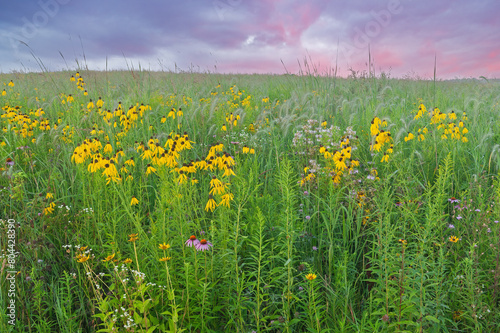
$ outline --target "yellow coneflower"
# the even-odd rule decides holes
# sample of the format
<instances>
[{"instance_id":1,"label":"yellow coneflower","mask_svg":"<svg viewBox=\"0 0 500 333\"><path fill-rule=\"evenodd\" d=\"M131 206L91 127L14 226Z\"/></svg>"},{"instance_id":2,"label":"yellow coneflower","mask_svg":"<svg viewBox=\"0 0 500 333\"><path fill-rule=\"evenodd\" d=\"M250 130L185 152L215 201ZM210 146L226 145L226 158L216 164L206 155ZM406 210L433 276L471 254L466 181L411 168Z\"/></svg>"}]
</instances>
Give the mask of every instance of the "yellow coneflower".
<instances>
[{"instance_id":1,"label":"yellow coneflower","mask_svg":"<svg viewBox=\"0 0 500 333\"><path fill-rule=\"evenodd\" d=\"M385 151L384 154L381 160L381 162L388 162L389 160L389 156Z\"/></svg>"},{"instance_id":2,"label":"yellow coneflower","mask_svg":"<svg viewBox=\"0 0 500 333\"><path fill-rule=\"evenodd\" d=\"M314 274L310 273L306 275L305 278L310 281L314 280L314 278L315 280L317 276Z\"/></svg>"},{"instance_id":3,"label":"yellow coneflower","mask_svg":"<svg viewBox=\"0 0 500 333\"><path fill-rule=\"evenodd\" d=\"M232 193L228 193L223 195L222 194L221 201L217 206L223 205L229 208L230 208L230 200L231 202L234 198L234 195Z\"/></svg>"},{"instance_id":4,"label":"yellow coneflower","mask_svg":"<svg viewBox=\"0 0 500 333\"><path fill-rule=\"evenodd\" d=\"M131 206L136 205L140 202L138 200L134 195L131 200L130 206L131 204Z\"/></svg>"},{"instance_id":5,"label":"yellow coneflower","mask_svg":"<svg viewBox=\"0 0 500 333\"><path fill-rule=\"evenodd\" d=\"M51 193L47 193L46 195L46 199L48 199L53 198L53 194Z\"/></svg>"},{"instance_id":6,"label":"yellow coneflower","mask_svg":"<svg viewBox=\"0 0 500 333\"><path fill-rule=\"evenodd\" d=\"M212 213L213 212L217 205L211 194L209 195L209 199L206 205L205 209L208 213L209 209Z\"/></svg>"},{"instance_id":7,"label":"yellow coneflower","mask_svg":"<svg viewBox=\"0 0 500 333\"><path fill-rule=\"evenodd\" d=\"M80 254L76 256L77 262L79 263L83 263L89 260L90 258L90 254L88 255L82 254Z\"/></svg>"},{"instance_id":8,"label":"yellow coneflower","mask_svg":"<svg viewBox=\"0 0 500 333\"><path fill-rule=\"evenodd\" d=\"M124 260L123 263L125 264L129 264L133 262L132 259L128 258Z\"/></svg>"},{"instance_id":9,"label":"yellow coneflower","mask_svg":"<svg viewBox=\"0 0 500 333\"><path fill-rule=\"evenodd\" d=\"M159 259L159 261L164 262L165 262L171 259L171 257L163 257Z\"/></svg>"},{"instance_id":10,"label":"yellow coneflower","mask_svg":"<svg viewBox=\"0 0 500 333\"><path fill-rule=\"evenodd\" d=\"M54 202L51 202L49 206L44 209L44 214L47 215L52 214L54 211L54 209L56 205Z\"/></svg>"},{"instance_id":11,"label":"yellow coneflower","mask_svg":"<svg viewBox=\"0 0 500 333\"><path fill-rule=\"evenodd\" d=\"M165 241L163 244L159 244L159 249L166 250L170 248L170 244L166 244Z\"/></svg>"},{"instance_id":12,"label":"yellow coneflower","mask_svg":"<svg viewBox=\"0 0 500 333\"><path fill-rule=\"evenodd\" d=\"M101 261L105 262L108 262L112 260L115 256L115 253L112 254L108 256L104 259Z\"/></svg>"},{"instance_id":13,"label":"yellow coneflower","mask_svg":"<svg viewBox=\"0 0 500 333\"><path fill-rule=\"evenodd\" d=\"M152 173L156 173L156 169L149 164L147 165L146 176L147 176Z\"/></svg>"},{"instance_id":14,"label":"yellow coneflower","mask_svg":"<svg viewBox=\"0 0 500 333\"><path fill-rule=\"evenodd\" d=\"M132 234L128 235L129 239L128 241L131 242L136 242L134 241L138 240L138 233L134 233L136 234Z\"/></svg>"},{"instance_id":15,"label":"yellow coneflower","mask_svg":"<svg viewBox=\"0 0 500 333\"><path fill-rule=\"evenodd\" d=\"M102 108L104 103L102 99L100 98L102 97L99 97L97 103L96 101L96 105L98 108Z\"/></svg>"}]
</instances>

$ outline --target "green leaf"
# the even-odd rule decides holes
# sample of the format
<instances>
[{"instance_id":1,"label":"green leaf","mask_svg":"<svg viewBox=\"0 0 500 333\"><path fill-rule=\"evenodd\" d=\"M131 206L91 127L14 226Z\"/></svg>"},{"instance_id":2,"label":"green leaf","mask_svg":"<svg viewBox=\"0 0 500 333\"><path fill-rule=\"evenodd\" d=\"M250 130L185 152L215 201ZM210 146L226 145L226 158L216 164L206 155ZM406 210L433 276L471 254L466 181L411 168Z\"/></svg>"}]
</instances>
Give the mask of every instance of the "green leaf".
<instances>
[{"instance_id":1,"label":"green leaf","mask_svg":"<svg viewBox=\"0 0 500 333\"><path fill-rule=\"evenodd\" d=\"M428 315L424 317L426 318L426 319L430 321L432 321L436 323L437 323L441 322L436 318L434 316Z\"/></svg>"}]
</instances>

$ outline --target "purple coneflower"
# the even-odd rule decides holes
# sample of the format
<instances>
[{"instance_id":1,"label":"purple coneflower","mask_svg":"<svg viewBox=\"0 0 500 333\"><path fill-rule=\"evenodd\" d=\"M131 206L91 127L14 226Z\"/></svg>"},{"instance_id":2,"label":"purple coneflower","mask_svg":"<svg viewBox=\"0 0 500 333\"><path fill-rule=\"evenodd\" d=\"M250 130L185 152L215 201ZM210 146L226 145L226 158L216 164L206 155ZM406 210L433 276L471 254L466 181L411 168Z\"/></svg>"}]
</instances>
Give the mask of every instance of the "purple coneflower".
<instances>
[{"instance_id":1,"label":"purple coneflower","mask_svg":"<svg viewBox=\"0 0 500 333\"><path fill-rule=\"evenodd\" d=\"M192 235L185 243L188 247L195 246L195 247L201 242L195 237L197 236Z\"/></svg>"},{"instance_id":2,"label":"purple coneflower","mask_svg":"<svg viewBox=\"0 0 500 333\"><path fill-rule=\"evenodd\" d=\"M196 246L196 250L201 251L209 250L212 245L213 244L204 239L202 239Z\"/></svg>"},{"instance_id":3,"label":"purple coneflower","mask_svg":"<svg viewBox=\"0 0 500 333\"><path fill-rule=\"evenodd\" d=\"M6 160L6 164L10 166L13 166L14 165L14 161L10 158L7 158Z\"/></svg>"},{"instance_id":4,"label":"purple coneflower","mask_svg":"<svg viewBox=\"0 0 500 333\"><path fill-rule=\"evenodd\" d=\"M461 201L455 198L456 197L452 197L447 200L451 203L458 203Z\"/></svg>"}]
</instances>

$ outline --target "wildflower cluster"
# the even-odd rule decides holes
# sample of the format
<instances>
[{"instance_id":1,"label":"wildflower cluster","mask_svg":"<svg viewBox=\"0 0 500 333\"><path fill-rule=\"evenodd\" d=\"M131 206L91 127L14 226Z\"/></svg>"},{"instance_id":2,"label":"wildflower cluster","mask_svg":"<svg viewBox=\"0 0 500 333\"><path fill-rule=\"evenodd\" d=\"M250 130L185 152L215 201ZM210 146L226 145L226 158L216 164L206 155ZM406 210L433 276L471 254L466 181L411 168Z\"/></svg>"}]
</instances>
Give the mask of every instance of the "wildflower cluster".
<instances>
[{"instance_id":1,"label":"wildflower cluster","mask_svg":"<svg viewBox=\"0 0 500 333\"><path fill-rule=\"evenodd\" d=\"M369 150L379 152L385 149L382 157L381 162L389 162L389 157L393 152L393 140L391 134L389 130L385 130L382 128L387 127L387 120L382 120L376 116L371 122L370 133L372 137L372 143ZM388 148L384 147L388 146Z\"/></svg>"},{"instance_id":2,"label":"wildflower cluster","mask_svg":"<svg viewBox=\"0 0 500 333\"><path fill-rule=\"evenodd\" d=\"M48 131L52 129L57 129L57 123L51 123L50 120L44 117L45 113L42 107L35 110L31 109L24 113L21 106L12 106L6 105L2 107L3 112L0 116L0 119L4 126L1 130L5 133L10 131L24 138L29 138L37 136L39 133ZM35 137L31 141L36 142Z\"/></svg>"},{"instance_id":3,"label":"wildflower cluster","mask_svg":"<svg viewBox=\"0 0 500 333\"><path fill-rule=\"evenodd\" d=\"M437 107L429 112L423 103L420 103L418 110L414 118L416 120L421 118L426 119L429 123L429 125L434 127L437 134L442 140L452 140L461 141L465 143L468 142L467 133L469 132L465 125L465 123L468 119L466 112L463 112L461 118L458 118L456 113L452 110L448 113L443 113ZM428 132L427 127L420 127L417 131L417 137L419 141L425 141L425 136ZM404 139L406 142L414 139L415 135L411 132L408 132Z\"/></svg>"}]
</instances>

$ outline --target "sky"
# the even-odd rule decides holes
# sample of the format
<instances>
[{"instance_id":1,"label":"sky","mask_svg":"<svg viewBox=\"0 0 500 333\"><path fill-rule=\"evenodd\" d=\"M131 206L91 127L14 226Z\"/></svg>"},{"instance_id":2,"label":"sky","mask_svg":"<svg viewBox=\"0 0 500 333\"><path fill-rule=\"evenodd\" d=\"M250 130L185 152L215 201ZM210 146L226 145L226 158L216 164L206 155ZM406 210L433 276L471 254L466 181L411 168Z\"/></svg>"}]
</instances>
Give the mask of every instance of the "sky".
<instances>
[{"instance_id":1,"label":"sky","mask_svg":"<svg viewBox=\"0 0 500 333\"><path fill-rule=\"evenodd\" d=\"M163 71L190 71L224 73L300 74L305 73L346 76L354 72L361 73L369 70L368 63L371 58L371 71L378 75L385 73L391 77L428 79L433 77L435 62L437 79L478 78L500 78L500 0L459 0L451 1L427 0L337 1L315 0L183 0L135 0L24 0L3 2L0 12L0 73L9 73L14 71L71 70L86 68L93 70L141 69Z\"/></svg>"}]
</instances>

